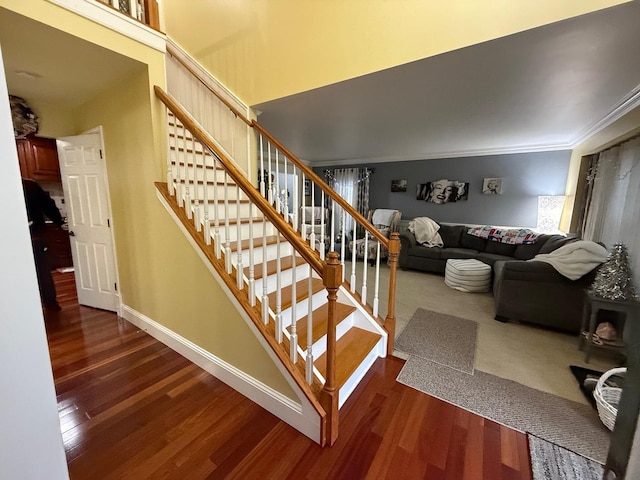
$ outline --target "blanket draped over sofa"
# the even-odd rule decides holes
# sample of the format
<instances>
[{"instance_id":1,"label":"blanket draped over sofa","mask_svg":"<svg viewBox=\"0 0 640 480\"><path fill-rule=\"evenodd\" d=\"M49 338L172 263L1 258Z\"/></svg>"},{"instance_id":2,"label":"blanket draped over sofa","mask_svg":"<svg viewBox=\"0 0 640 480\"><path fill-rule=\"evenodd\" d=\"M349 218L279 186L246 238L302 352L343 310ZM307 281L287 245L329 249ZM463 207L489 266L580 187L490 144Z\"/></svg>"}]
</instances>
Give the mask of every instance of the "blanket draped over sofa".
<instances>
[{"instance_id":1,"label":"blanket draped over sofa","mask_svg":"<svg viewBox=\"0 0 640 480\"><path fill-rule=\"evenodd\" d=\"M584 292L593 282L597 268L606 258L606 249L598 244L560 235L539 234L533 244L508 244L469 234L470 226L440 224L437 231L443 242L442 247L428 247L420 244L413 233L406 227L400 229L401 248L398 265L404 270L411 269L444 274L447 259L477 259L491 266L493 278L493 294L497 320L526 322L574 333L580 332Z\"/></svg>"}]
</instances>

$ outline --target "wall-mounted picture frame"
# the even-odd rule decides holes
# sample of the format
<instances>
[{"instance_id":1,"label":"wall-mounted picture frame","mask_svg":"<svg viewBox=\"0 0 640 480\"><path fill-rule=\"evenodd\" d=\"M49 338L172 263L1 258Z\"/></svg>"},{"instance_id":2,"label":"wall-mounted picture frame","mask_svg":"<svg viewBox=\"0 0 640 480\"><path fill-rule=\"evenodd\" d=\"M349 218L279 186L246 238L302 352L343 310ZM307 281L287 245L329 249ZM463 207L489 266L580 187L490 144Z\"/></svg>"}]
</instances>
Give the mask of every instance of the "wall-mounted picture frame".
<instances>
[{"instance_id":1,"label":"wall-mounted picture frame","mask_svg":"<svg viewBox=\"0 0 640 480\"><path fill-rule=\"evenodd\" d=\"M421 185L422 189L417 196L429 203L442 204L453 202L465 201L468 200L469 184L468 182L444 179L433 181Z\"/></svg>"},{"instance_id":2,"label":"wall-mounted picture frame","mask_svg":"<svg viewBox=\"0 0 640 480\"><path fill-rule=\"evenodd\" d=\"M405 192L407 191L408 183L407 179L399 179L397 180L391 180L391 192Z\"/></svg>"},{"instance_id":3,"label":"wall-mounted picture frame","mask_svg":"<svg viewBox=\"0 0 640 480\"><path fill-rule=\"evenodd\" d=\"M420 200L424 201L426 198L427 193L429 184L427 183L423 183L425 184L417 184L416 189L416 200Z\"/></svg>"},{"instance_id":4,"label":"wall-mounted picture frame","mask_svg":"<svg viewBox=\"0 0 640 480\"><path fill-rule=\"evenodd\" d=\"M304 182L304 195L306 196L310 196L311 194L311 183L309 179L305 179Z\"/></svg>"},{"instance_id":5,"label":"wall-mounted picture frame","mask_svg":"<svg viewBox=\"0 0 640 480\"><path fill-rule=\"evenodd\" d=\"M491 177L489 178L484 178L482 189L482 193L487 195L502 194L502 178Z\"/></svg>"}]
</instances>

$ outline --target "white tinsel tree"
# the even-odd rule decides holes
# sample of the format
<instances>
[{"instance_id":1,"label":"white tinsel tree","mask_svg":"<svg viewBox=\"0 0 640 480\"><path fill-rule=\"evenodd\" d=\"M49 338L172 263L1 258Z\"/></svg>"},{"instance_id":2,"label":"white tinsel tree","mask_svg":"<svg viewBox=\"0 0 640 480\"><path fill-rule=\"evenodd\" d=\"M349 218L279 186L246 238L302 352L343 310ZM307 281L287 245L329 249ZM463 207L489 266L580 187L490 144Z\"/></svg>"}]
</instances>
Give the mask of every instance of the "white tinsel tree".
<instances>
[{"instance_id":1,"label":"white tinsel tree","mask_svg":"<svg viewBox=\"0 0 640 480\"><path fill-rule=\"evenodd\" d=\"M599 269L590 290L591 294L604 299L620 301L633 300L637 298L633 283L632 274L629 262L628 255L625 245L620 243L614 245L612 250L609 255L607 260Z\"/></svg>"}]
</instances>

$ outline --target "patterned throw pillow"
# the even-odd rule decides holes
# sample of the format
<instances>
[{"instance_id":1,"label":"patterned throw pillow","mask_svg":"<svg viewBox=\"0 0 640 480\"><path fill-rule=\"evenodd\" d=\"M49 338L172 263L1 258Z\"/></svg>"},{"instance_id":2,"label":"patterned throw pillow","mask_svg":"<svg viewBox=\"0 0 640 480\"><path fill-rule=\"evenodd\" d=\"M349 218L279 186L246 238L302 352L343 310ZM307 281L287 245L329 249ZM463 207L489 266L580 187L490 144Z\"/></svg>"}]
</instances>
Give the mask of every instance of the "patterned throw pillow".
<instances>
[{"instance_id":1,"label":"patterned throw pillow","mask_svg":"<svg viewBox=\"0 0 640 480\"><path fill-rule=\"evenodd\" d=\"M488 226L471 227L467 233L471 235L497 242L514 245L525 244L534 244L537 240L540 234L536 233L529 229L504 229Z\"/></svg>"}]
</instances>

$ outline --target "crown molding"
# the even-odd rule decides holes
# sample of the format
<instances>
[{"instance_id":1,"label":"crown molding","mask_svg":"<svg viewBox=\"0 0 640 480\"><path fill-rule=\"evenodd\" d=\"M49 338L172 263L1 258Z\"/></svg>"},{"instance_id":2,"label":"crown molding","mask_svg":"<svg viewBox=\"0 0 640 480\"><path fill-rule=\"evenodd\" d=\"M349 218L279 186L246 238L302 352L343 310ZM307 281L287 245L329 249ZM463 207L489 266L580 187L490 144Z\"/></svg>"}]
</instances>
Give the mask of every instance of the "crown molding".
<instances>
[{"instance_id":1,"label":"crown molding","mask_svg":"<svg viewBox=\"0 0 640 480\"><path fill-rule=\"evenodd\" d=\"M575 148L585 142L591 137L610 125L640 105L640 83L630 92L621 99L610 112L601 119L585 129L577 135L577 136L571 143L571 149Z\"/></svg>"},{"instance_id":2,"label":"crown molding","mask_svg":"<svg viewBox=\"0 0 640 480\"><path fill-rule=\"evenodd\" d=\"M563 143L557 143L555 144L537 144L505 147L503 148L479 149L452 151L446 151L407 156L394 156L363 158L314 161L310 160L306 162L309 166L315 167L334 166L341 166L357 164L368 164L398 162L439 159L472 157L494 155L502 155L567 150L572 150L571 144Z\"/></svg>"}]
</instances>

